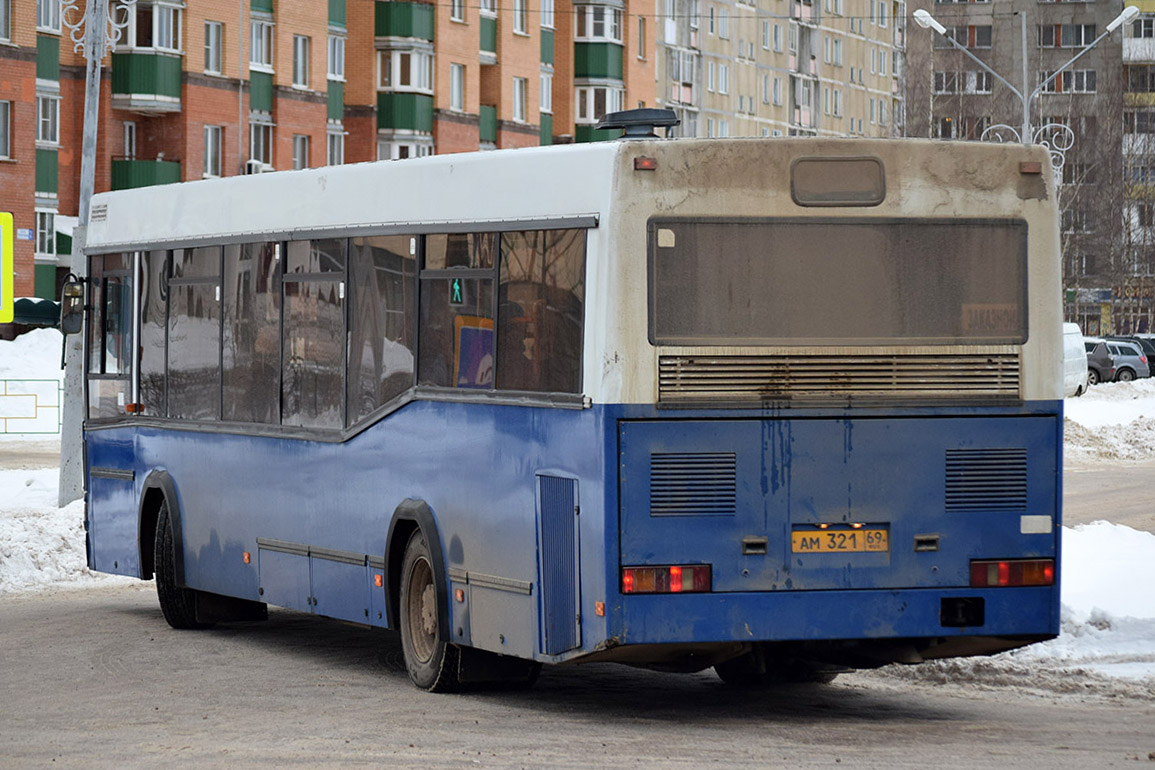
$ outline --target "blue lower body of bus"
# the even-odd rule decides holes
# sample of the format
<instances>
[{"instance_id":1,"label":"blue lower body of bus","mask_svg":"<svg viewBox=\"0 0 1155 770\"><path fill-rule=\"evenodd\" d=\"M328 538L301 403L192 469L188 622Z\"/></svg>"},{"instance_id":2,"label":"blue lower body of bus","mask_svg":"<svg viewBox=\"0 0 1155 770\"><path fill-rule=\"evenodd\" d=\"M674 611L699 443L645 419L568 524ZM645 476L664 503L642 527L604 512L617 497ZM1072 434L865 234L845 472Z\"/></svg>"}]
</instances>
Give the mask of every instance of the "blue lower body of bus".
<instances>
[{"instance_id":1,"label":"blue lower body of bus","mask_svg":"<svg viewBox=\"0 0 1155 770\"><path fill-rule=\"evenodd\" d=\"M381 627L396 625L400 556L414 527L423 529L436 555L443 630L455 643L540 661L599 659L688 667L719 660L757 643L780 644L853 665L995 651L1058 635L1062 402L993 407L718 410L670 410L618 404L569 409L416 400L345 441L246 434L223 427L167 425L161 421L89 426L86 432L88 560L97 571L149 577L159 503L167 504L178 548L179 578L187 588ZM1051 585L998 586L999 563L1053 564ZM991 564L996 587L974 584Z\"/></svg>"}]
</instances>

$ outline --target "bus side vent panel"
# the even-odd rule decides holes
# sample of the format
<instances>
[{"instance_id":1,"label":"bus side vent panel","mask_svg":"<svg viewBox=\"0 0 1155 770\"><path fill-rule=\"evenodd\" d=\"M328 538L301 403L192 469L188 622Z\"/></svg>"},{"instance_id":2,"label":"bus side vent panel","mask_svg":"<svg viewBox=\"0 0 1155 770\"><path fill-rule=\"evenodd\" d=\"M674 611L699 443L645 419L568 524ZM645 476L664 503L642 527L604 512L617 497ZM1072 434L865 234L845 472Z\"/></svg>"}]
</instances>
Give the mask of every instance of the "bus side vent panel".
<instances>
[{"instance_id":1,"label":"bus side vent panel","mask_svg":"<svg viewBox=\"0 0 1155 770\"><path fill-rule=\"evenodd\" d=\"M579 594L576 480L544 475L538 475L540 520L542 608L544 632L544 653L552 655L560 654L580 645L580 627L578 622Z\"/></svg>"},{"instance_id":2,"label":"bus side vent panel","mask_svg":"<svg viewBox=\"0 0 1155 770\"><path fill-rule=\"evenodd\" d=\"M945 484L945 510L949 512L966 511L1027 511L1027 450L1023 448L992 448L988 449L955 449L946 451Z\"/></svg>"},{"instance_id":3,"label":"bus side vent panel","mask_svg":"<svg viewBox=\"0 0 1155 770\"><path fill-rule=\"evenodd\" d=\"M732 453L653 453L650 459L650 512L652 516L732 516L736 514L736 455Z\"/></svg>"},{"instance_id":4,"label":"bus side vent panel","mask_svg":"<svg viewBox=\"0 0 1155 770\"><path fill-rule=\"evenodd\" d=\"M1018 399L1020 384L1020 364L1016 352L981 353L802 355L659 355L659 403L670 405L805 400L836 400L914 398L961 400L972 399Z\"/></svg>"}]
</instances>

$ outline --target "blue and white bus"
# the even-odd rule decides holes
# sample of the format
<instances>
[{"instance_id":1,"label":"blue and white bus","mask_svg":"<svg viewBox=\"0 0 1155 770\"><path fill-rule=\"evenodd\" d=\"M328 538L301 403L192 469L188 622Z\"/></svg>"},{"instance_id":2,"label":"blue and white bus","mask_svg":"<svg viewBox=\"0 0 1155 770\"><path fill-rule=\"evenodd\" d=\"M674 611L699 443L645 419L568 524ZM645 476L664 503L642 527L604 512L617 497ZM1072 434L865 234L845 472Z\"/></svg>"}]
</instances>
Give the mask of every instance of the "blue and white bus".
<instances>
[{"instance_id":1,"label":"blue and white bus","mask_svg":"<svg viewBox=\"0 0 1155 770\"><path fill-rule=\"evenodd\" d=\"M155 579L165 619L179 629L266 616L267 604L398 631L412 681L430 691L476 682L532 682L542 664L606 660L687 672L713 667L727 683L829 678L840 669L1001 651L1057 635L1062 413L1060 271L1053 174L1043 147L908 140L775 139L632 140L319 168L114 192L95 196L88 234L85 457L88 560L93 570Z\"/></svg>"}]
</instances>

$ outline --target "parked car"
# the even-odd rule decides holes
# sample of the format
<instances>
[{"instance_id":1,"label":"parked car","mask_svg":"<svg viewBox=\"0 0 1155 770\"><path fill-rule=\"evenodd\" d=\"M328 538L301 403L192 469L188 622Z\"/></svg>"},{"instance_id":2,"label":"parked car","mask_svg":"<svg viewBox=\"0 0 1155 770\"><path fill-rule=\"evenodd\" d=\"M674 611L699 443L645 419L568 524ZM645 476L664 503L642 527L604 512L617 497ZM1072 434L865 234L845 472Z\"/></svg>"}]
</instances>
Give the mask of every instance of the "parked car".
<instances>
[{"instance_id":1,"label":"parked car","mask_svg":"<svg viewBox=\"0 0 1155 770\"><path fill-rule=\"evenodd\" d=\"M1151 376L1147 358L1140 347L1135 343L1118 340L1111 340L1100 338L1085 338L1085 342L1103 342L1114 359L1116 369L1113 381L1130 381L1140 377L1146 377Z\"/></svg>"},{"instance_id":2,"label":"parked car","mask_svg":"<svg viewBox=\"0 0 1155 770\"><path fill-rule=\"evenodd\" d=\"M1149 368L1155 369L1155 340L1148 336L1132 335L1109 335L1103 338L1109 341L1114 340L1120 340L1139 345L1146 356ZM1152 371L1152 375L1155 376L1155 371Z\"/></svg>"},{"instance_id":3,"label":"parked car","mask_svg":"<svg viewBox=\"0 0 1155 770\"><path fill-rule=\"evenodd\" d=\"M1103 382L1113 382L1116 372L1116 361L1103 340L1088 340L1084 339L1084 344L1087 355L1088 367L1088 384L1093 385Z\"/></svg>"}]
</instances>

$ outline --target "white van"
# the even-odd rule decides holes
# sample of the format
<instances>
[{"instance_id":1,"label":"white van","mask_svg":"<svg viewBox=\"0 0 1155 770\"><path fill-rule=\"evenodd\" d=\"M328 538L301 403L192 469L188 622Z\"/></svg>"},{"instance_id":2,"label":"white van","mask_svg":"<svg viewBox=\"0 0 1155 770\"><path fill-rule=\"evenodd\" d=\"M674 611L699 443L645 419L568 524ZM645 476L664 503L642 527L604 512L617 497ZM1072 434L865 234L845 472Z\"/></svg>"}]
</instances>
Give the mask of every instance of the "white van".
<instances>
[{"instance_id":1,"label":"white van","mask_svg":"<svg viewBox=\"0 0 1155 770\"><path fill-rule=\"evenodd\" d=\"M1088 389L1088 371L1087 356L1080 327L1074 323L1063 323L1063 371L1064 397L1081 396Z\"/></svg>"}]
</instances>

